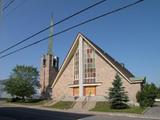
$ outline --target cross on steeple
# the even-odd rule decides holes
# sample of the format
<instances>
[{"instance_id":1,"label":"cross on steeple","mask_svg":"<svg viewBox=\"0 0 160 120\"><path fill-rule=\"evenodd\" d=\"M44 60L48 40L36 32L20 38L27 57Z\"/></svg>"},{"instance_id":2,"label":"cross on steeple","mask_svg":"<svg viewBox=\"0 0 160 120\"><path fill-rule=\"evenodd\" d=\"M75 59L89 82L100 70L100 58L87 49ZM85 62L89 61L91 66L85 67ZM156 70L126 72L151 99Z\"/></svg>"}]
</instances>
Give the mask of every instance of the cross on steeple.
<instances>
[{"instance_id":1,"label":"cross on steeple","mask_svg":"<svg viewBox=\"0 0 160 120\"><path fill-rule=\"evenodd\" d=\"M49 38L48 51L47 53L53 55L53 38L52 34L53 36L53 27L50 28L50 32L49 36L52 36L52 37ZM51 16L51 21L50 26L53 26L53 16Z\"/></svg>"}]
</instances>

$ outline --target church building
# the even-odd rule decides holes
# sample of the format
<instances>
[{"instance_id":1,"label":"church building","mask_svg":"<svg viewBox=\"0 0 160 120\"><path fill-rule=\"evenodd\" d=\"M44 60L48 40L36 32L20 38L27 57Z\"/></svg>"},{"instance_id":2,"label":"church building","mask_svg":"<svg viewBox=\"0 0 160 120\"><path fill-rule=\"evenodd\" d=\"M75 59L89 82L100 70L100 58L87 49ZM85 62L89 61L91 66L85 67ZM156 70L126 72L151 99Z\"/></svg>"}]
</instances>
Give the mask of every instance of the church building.
<instances>
[{"instance_id":1,"label":"church building","mask_svg":"<svg viewBox=\"0 0 160 120\"><path fill-rule=\"evenodd\" d=\"M86 37L80 33L77 36L70 49L60 68L59 67L59 58L53 52L53 37L50 37L49 41L48 52L42 57L41 62L40 76L41 94L42 98L51 98L56 101L63 100L69 101L80 100L84 100L87 96L91 97L93 101L106 101L108 96L109 90L112 86L112 82L117 74L121 77L122 81L129 98L129 101L132 105L137 103L136 99L136 95L139 90L140 92L145 81L145 77L137 77L130 72L130 71L125 68L124 64L121 64L110 56L109 54L105 52L99 47ZM50 35L53 35L53 26L50 30ZM53 19L50 24L53 25Z\"/></svg>"},{"instance_id":2,"label":"church building","mask_svg":"<svg viewBox=\"0 0 160 120\"><path fill-rule=\"evenodd\" d=\"M117 74L121 77L123 84L124 87L127 92L130 102L131 103L136 103L136 93L142 89L142 86L145 80L145 77L136 77L129 71L125 68L124 64L121 64L117 61L86 37L80 33L79 33L76 38L69 51L56 76L57 77L54 76L53 82L51 86L52 88L52 99L57 100L73 100L77 99L80 100L86 97L87 96L91 96L93 100L97 101L101 101L106 100L107 97L109 92L109 88L112 87L112 83L115 78L116 73Z\"/></svg>"}]
</instances>

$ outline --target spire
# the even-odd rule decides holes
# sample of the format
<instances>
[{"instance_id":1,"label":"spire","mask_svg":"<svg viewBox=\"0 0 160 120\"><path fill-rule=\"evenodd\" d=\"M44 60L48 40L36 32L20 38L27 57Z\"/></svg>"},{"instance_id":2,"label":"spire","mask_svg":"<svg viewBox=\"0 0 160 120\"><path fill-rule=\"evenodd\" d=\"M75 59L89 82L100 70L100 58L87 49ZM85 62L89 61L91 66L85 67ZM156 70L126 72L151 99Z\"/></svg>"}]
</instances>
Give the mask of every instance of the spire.
<instances>
[{"instance_id":1,"label":"spire","mask_svg":"<svg viewBox=\"0 0 160 120\"><path fill-rule=\"evenodd\" d=\"M53 36L49 38L48 50L48 54L53 54ZM50 32L49 36L53 35L53 27L50 28ZM50 26L53 26L53 14L51 17L51 21Z\"/></svg>"}]
</instances>

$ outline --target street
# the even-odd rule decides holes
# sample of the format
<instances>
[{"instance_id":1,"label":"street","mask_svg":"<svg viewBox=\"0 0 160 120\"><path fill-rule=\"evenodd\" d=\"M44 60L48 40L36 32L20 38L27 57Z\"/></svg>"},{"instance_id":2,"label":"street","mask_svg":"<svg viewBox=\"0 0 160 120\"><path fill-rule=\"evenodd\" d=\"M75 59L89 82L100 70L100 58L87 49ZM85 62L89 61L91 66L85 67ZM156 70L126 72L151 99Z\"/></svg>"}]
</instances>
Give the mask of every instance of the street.
<instances>
[{"instance_id":1,"label":"street","mask_svg":"<svg viewBox=\"0 0 160 120\"><path fill-rule=\"evenodd\" d=\"M84 118L86 117L91 115L78 114L70 113L59 112L43 110L32 109L28 108L16 107L0 107L0 120L75 120Z\"/></svg>"},{"instance_id":2,"label":"street","mask_svg":"<svg viewBox=\"0 0 160 120\"><path fill-rule=\"evenodd\" d=\"M95 115L81 114L73 113L61 112L45 110L41 110L28 108L20 107L0 107L0 120L78 120L76 119L85 120L154 120L150 118L141 118L133 117L119 116L101 115Z\"/></svg>"}]
</instances>

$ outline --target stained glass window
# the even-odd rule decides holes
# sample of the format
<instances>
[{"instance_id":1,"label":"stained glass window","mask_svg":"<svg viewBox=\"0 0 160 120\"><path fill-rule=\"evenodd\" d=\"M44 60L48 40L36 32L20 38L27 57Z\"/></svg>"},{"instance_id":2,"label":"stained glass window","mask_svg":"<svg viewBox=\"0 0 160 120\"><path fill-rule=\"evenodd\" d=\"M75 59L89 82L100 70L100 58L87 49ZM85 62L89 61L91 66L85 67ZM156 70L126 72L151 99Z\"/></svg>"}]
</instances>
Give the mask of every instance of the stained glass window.
<instances>
[{"instance_id":1,"label":"stained glass window","mask_svg":"<svg viewBox=\"0 0 160 120\"><path fill-rule=\"evenodd\" d=\"M74 84L78 84L79 82L79 49L77 49L74 56Z\"/></svg>"},{"instance_id":2,"label":"stained glass window","mask_svg":"<svg viewBox=\"0 0 160 120\"><path fill-rule=\"evenodd\" d=\"M83 79L84 77L83 83L87 84L91 83L95 83L96 74L95 61L95 52L93 48L92 48L84 42L83 45L83 75L84 73Z\"/></svg>"}]
</instances>

